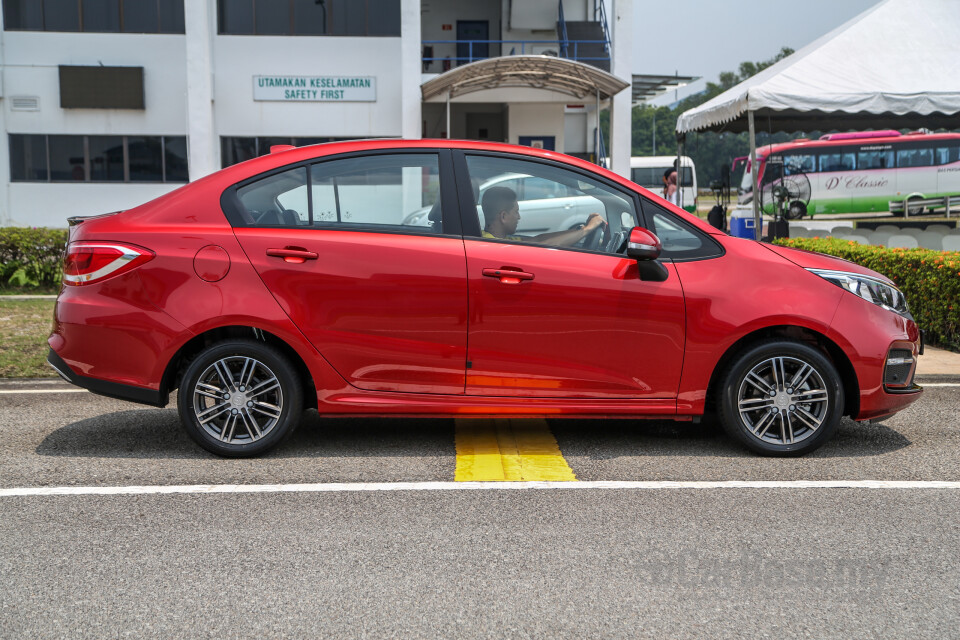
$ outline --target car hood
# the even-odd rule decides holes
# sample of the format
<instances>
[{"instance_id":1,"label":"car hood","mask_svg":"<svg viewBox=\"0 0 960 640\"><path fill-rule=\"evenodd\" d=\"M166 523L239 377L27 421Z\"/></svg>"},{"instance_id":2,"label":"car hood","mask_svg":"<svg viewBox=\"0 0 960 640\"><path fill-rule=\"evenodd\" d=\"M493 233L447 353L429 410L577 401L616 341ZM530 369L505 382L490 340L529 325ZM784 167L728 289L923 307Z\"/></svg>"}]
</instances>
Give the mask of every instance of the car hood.
<instances>
[{"instance_id":1,"label":"car hood","mask_svg":"<svg viewBox=\"0 0 960 640\"><path fill-rule=\"evenodd\" d=\"M765 243L763 246L785 259L806 269L819 269L849 272L874 277L894 285L890 279L883 275L853 262L840 258L812 251L787 247Z\"/></svg>"}]
</instances>

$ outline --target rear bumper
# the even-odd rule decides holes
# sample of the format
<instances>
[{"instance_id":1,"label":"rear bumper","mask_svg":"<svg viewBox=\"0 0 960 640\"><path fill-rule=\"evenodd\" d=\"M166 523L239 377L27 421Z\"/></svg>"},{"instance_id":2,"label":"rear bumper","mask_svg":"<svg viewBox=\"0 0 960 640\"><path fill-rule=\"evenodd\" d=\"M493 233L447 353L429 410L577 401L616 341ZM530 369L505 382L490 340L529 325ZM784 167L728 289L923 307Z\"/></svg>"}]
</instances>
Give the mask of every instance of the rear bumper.
<instances>
[{"instance_id":1,"label":"rear bumper","mask_svg":"<svg viewBox=\"0 0 960 640\"><path fill-rule=\"evenodd\" d=\"M157 390L112 382L81 375L74 372L67 364L54 350L50 349L46 360L56 372L68 382L102 396L159 407L165 407L169 399L169 394Z\"/></svg>"}]
</instances>

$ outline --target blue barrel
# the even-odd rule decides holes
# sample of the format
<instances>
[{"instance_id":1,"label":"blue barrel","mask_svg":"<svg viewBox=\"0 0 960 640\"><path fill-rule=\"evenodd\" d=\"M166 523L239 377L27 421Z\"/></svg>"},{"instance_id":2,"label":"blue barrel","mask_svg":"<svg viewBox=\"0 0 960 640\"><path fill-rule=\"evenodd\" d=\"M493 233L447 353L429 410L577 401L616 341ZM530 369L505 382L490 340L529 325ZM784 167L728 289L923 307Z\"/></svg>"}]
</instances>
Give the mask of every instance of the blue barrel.
<instances>
[{"instance_id":1,"label":"blue barrel","mask_svg":"<svg viewBox=\"0 0 960 640\"><path fill-rule=\"evenodd\" d=\"M752 210L748 209L735 209L730 216L729 225L729 235L740 238L755 239L756 235L755 231L756 227Z\"/></svg>"}]
</instances>

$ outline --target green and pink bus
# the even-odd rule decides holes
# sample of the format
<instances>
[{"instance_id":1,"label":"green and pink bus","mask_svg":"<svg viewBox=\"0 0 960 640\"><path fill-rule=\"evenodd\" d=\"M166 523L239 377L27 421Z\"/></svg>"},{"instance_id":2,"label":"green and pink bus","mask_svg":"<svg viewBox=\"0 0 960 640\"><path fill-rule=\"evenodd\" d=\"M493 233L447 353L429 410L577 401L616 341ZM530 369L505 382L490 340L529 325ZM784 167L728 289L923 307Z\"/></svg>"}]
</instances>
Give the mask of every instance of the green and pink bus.
<instances>
[{"instance_id":1,"label":"green and pink bus","mask_svg":"<svg viewBox=\"0 0 960 640\"><path fill-rule=\"evenodd\" d=\"M960 196L960 134L917 132L902 134L893 130L826 134L818 140L798 139L787 143L764 146L756 151L761 187L784 177L804 173L810 182L811 196L807 208L808 214L826 214L889 211L891 201L921 200L952 195ZM752 168L748 159L738 157L733 166L745 161L746 167L739 191L741 204L752 202ZM910 206L911 214L919 208Z\"/></svg>"}]
</instances>

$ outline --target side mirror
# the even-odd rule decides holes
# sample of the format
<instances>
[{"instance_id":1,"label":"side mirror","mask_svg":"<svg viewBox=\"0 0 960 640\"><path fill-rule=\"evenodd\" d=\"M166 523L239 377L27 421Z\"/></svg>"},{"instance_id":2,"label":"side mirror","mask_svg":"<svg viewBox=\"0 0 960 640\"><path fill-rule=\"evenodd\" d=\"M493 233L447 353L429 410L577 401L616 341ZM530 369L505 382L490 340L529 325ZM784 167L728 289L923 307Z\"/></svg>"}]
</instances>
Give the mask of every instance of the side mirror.
<instances>
[{"instance_id":1,"label":"side mirror","mask_svg":"<svg viewBox=\"0 0 960 640\"><path fill-rule=\"evenodd\" d=\"M655 260L660 256L662 249L662 244L656 235L646 229L639 227L634 227L630 232L626 253L627 257L640 261L650 261Z\"/></svg>"}]
</instances>

